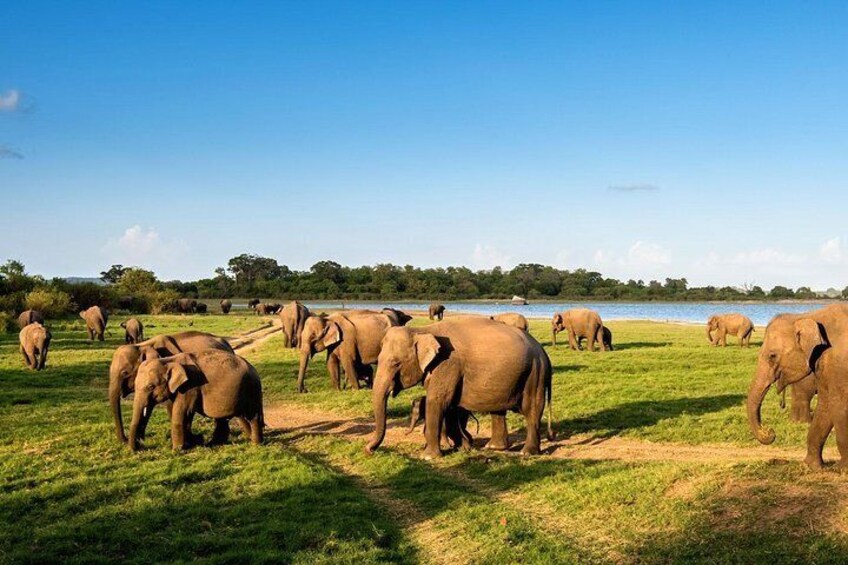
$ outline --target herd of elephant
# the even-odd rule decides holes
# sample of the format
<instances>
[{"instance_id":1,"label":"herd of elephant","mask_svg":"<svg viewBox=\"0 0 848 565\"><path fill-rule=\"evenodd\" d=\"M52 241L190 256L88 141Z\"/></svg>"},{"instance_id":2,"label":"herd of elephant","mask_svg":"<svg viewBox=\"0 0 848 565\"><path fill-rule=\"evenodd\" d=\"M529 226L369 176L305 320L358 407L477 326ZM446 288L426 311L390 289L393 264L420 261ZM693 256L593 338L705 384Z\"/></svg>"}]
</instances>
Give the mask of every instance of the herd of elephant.
<instances>
[{"instance_id":1,"label":"herd of elephant","mask_svg":"<svg viewBox=\"0 0 848 565\"><path fill-rule=\"evenodd\" d=\"M305 379L309 362L319 352L326 351L328 376L334 389L370 387L376 428L365 449L370 453L380 447L386 432L387 397L422 383L427 395L413 401L410 429L424 420L425 458L441 456L443 441L450 448L471 448L473 438L466 427L474 412L492 415L492 435L487 448L509 449L506 415L510 410L524 415L527 435L522 454L539 454L542 413L548 408L547 437L552 440L552 369L548 354L529 332L527 318L515 312L491 316L454 316L444 321L444 305L431 304L428 314L435 323L415 328L405 326L413 317L398 309L340 311L329 315L312 313L297 300L284 305L254 303L250 305L260 313L278 312L285 346L299 350L296 390L307 393ZM109 400L118 439L137 450L154 406L163 403L170 417L172 446L177 450L199 445L204 440L190 431L193 417L197 412L216 421L211 444L223 443L228 439L230 419L236 418L253 442L262 443L264 425L261 382L255 367L238 355L224 338L196 330L144 339L143 323L132 317L122 323L126 343L115 350L110 367ZM834 427L841 459L838 468L848 467L848 305L835 304L808 313L776 315L768 324L747 399L747 415L752 435L765 445L774 442L775 432L761 424L761 407L766 394L775 383L783 409L787 387L792 389L791 420L809 423L805 464L817 470L823 466L822 449ZM600 351L613 350L612 334L595 311L579 308L555 314L551 322L553 347L558 333L567 332L570 349ZM20 349L27 367L38 371L45 368L51 336L39 311L28 310L19 315ZM736 313L711 316L705 331L712 346L727 346L727 335L737 336L740 346L748 347L755 326L746 316ZM81 312L89 339L103 341L109 313L97 305ZM120 400L135 393L129 438L125 434ZM221 311L228 312L231 302L224 300ZM815 412L810 408L815 395L819 395Z\"/></svg>"}]
</instances>

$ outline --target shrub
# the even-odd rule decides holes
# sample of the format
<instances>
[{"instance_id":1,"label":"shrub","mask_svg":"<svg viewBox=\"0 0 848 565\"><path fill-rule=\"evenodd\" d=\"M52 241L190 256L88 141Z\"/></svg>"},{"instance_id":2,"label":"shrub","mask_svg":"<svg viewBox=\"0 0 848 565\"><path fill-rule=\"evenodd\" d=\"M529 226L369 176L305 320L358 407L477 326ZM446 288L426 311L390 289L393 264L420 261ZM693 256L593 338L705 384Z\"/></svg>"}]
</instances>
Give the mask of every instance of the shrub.
<instances>
[{"instance_id":1,"label":"shrub","mask_svg":"<svg viewBox=\"0 0 848 565\"><path fill-rule=\"evenodd\" d=\"M71 308L71 299L69 295L62 291L45 288L40 288L32 291L26 295L26 308L40 311L45 317L52 318L60 317L70 312Z\"/></svg>"},{"instance_id":2,"label":"shrub","mask_svg":"<svg viewBox=\"0 0 848 565\"><path fill-rule=\"evenodd\" d=\"M0 311L0 332L8 333L18 329L16 322L16 318L9 313L4 311Z\"/></svg>"},{"instance_id":3,"label":"shrub","mask_svg":"<svg viewBox=\"0 0 848 565\"><path fill-rule=\"evenodd\" d=\"M164 290L153 293L150 297L150 314L159 314L173 311L175 303L181 297L175 290Z\"/></svg>"}]
</instances>

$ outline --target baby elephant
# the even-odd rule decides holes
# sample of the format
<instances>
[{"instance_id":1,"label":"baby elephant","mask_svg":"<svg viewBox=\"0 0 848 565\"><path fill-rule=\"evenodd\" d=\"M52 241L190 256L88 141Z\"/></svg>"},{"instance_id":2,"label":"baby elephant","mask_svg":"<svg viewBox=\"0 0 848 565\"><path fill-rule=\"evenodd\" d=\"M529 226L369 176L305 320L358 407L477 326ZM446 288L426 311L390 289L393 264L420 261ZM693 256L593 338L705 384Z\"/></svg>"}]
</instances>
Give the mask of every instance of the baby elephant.
<instances>
[{"instance_id":1,"label":"baby elephant","mask_svg":"<svg viewBox=\"0 0 848 565\"><path fill-rule=\"evenodd\" d=\"M33 323L26 326L21 330L19 335L20 345L20 350L24 358L25 363L28 368L39 371L45 368L50 342L52 338L51 334L47 328L37 323Z\"/></svg>"},{"instance_id":2,"label":"baby elephant","mask_svg":"<svg viewBox=\"0 0 848 565\"><path fill-rule=\"evenodd\" d=\"M479 434L479 421L472 413L460 407L456 407L446 411L442 425L440 441L448 447L452 446L457 449L461 448L467 450L473 448L473 436L467 431L468 418L473 418L477 424L477 430ZM410 425L406 434L411 433L420 422L425 421L426 409L426 396L422 396L413 400L410 418Z\"/></svg>"},{"instance_id":3,"label":"baby elephant","mask_svg":"<svg viewBox=\"0 0 848 565\"><path fill-rule=\"evenodd\" d=\"M202 302L198 302L196 305L195 310L196 313L207 313L208 309L208 305L207 304Z\"/></svg>"},{"instance_id":4,"label":"baby elephant","mask_svg":"<svg viewBox=\"0 0 848 565\"><path fill-rule=\"evenodd\" d=\"M613 339L611 330L604 325L602 329L603 333L603 344L605 348L609 351L613 351ZM578 349L582 351L583 349L582 343L584 338L581 335L577 340L578 345Z\"/></svg>"},{"instance_id":5,"label":"baby elephant","mask_svg":"<svg viewBox=\"0 0 848 565\"><path fill-rule=\"evenodd\" d=\"M144 330L143 325L137 318L131 318L119 324L125 331L125 343L130 344L136 344L144 340Z\"/></svg>"},{"instance_id":6,"label":"baby elephant","mask_svg":"<svg viewBox=\"0 0 848 565\"><path fill-rule=\"evenodd\" d=\"M248 362L235 354L218 350L205 350L195 354L182 353L171 357L147 359L139 368L135 384L134 409L129 438L130 450L137 450L139 436L143 434L153 409L158 404L171 400L171 437L173 450L187 449L199 443L191 428L193 416L196 412L216 421L211 445L225 444L229 436L229 419L239 418L245 433L249 433L253 444L262 443L264 420L261 381L254 367Z\"/></svg>"}]
</instances>

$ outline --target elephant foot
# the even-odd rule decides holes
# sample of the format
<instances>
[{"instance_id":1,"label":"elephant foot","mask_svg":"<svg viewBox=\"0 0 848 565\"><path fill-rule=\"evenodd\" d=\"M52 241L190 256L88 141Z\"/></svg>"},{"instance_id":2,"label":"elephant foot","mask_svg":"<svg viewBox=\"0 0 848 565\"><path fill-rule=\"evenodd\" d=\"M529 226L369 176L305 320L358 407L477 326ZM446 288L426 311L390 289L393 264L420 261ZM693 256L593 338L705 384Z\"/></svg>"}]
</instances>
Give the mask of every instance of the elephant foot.
<instances>
[{"instance_id":1,"label":"elephant foot","mask_svg":"<svg viewBox=\"0 0 848 565\"><path fill-rule=\"evenodd\" d=\"M425 448L421 456L422 459L427 460L431 460L437 458L439 458L443 456L442 452L440 448L435 449Z\"/></svg>"},{"instance_id":2,"label":"elephant foot","mask_svg":"<svg viewBox=\"0 0 848 565\"><path fill-rule=\"evenodd\" d=\"M509 445L505 443L501 442L496 442L491 440L485 445L484 449L496 451L505 451L509 449Z\"/></svg>"},{"instance_id":3,"label":"elephant foot","mask_svg":"<svg viewBox=\"0 0 848 565\"><path fill-rule=\"evenodd\" d=\"M839 460L839 461L835 463L834 468L836 470L839 472L844 473L848 470L848 459L843 458Z\"/></svg>"},{"instance_id":4,"label":"elephant foot","mask_svg":"<svg viewBox=\"0 0 848 565\"><path fill-rule=\"evenodd\" d=\"M521 451L521 456L531 456L540 454L540 449L538 445L525 444Z\"/></svg>"},{"instance_id":5,"label":"elephant foot","mask_svg":"<svg viewBox=\"0 0 848 565\"><path fill-rule=\"evenodd\" d=\"M811 455L807 455L804 461L808 468L814 471L819 471L823 469L824 464L822 458L819 456Z\"/></svg>"}]
</instances>

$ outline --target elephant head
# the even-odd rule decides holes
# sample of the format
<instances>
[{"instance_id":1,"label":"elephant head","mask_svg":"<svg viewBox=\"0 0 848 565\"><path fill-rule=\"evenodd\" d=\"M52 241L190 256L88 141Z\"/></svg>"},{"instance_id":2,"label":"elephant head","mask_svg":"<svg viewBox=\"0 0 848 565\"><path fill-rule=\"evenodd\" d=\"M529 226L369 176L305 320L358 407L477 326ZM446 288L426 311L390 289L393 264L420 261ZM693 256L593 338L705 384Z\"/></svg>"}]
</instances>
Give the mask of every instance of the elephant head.
<instances>
[{"instance_id":1,"label":"elephant head","mask_svg":"<svg viewBox=\"0 0 848 565\"><path fill-rule=\"evenodd\" d=\"M560 313L555 313L553 317L551 322L552 330L552 343L554 346L557 345L556 340L556 334L564 330L565 328L563 315Z\"/></svg>"},{"instance_id":2,"label":"elephant head","mask_svg":"<svg viewBox=\"0 0 848 565\"><path fill-rule=\"evenodd\" d=\"M398 326L403 326L413 319L413 317L406 313L400 310L392 308L384 308L380 311L390 317Z\"/></svg>"},{"instance_id":3,"label":"elephant head","mask_svg":"<svg viewBox=\"0 0 848 565\"><path fill-rule=\"evenodd\" d=\"M179 388L188 381L188 375L186 371L185 364L194 358L188 354L183 355L165 360L157 358L147 360L141 363L136 377L133 416L130 429L129 446L132 451L138 450L138 438L142 437L154 407L172 398Z\"/></svg>"},{"instance_id":4,"label":"elephant head","mask_svg":"<svg viewBox=\"0 0 848 565\"><path fill-rule=\"evenodd\" d=\"M824 328L813 319L786 315L779 315L768 324L756 371L750 387L747 399L747 411L749 426L754 436L764 445L774 442L775 436L773 429L763 427L761 419L761 406L765 396L772 384L778 381L778 393L782 392L785 387L811 375L814 371L816 360L828 343Z\"/></svg>"},{"instance_id":5,"label":"elephant head","mask_svg":"<svg viewBox=\"0 0 848 565\"><path fill-rule=\"evenodd\" d=\"M712 332L716 330L718 325L718 316L715 315L710 317L707 323L706 328L706 335L709 341L712 345L713 339Z\"/></svg>"},{"instance_id":6,"label":"elephant head","mask_svg":"<svg viewBox=\"0 0 848 565\"><path fill-rule=\"evenodd\" d=\"M298 392L306 392L304 380L309 360L317 353L333 347L342 340L342 331L340 325L336 321L324 316L311 316L306 319L298 341L300 358L298 377Z\"/></svg>"},{"instance_id":7,"label":"elephant head","mask_svg":"<svg viewBox=\"0 0 848 565\"><path fill-rule=\"evenodd\" d=\"M375 429L374 434L366 447L366 452L371 453L379 447L385 437L386 419L386 407L389 394L397 395L401 390L409 388L423 381L429 366L433 363L441 348L439 341L430 333L416 333L405 327L393 327L388 330L382 341L377 370L372 393L372 404L375 420Z\"/></svg>"}]
</instances>

